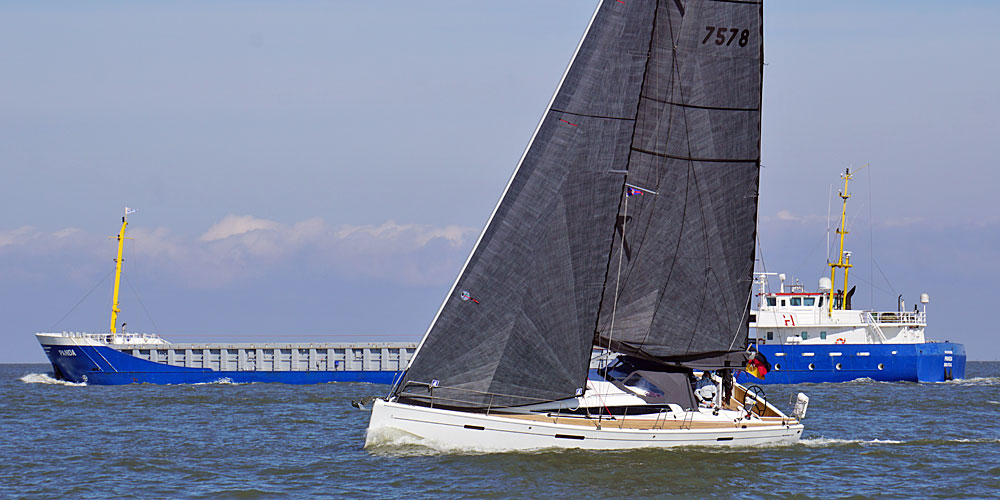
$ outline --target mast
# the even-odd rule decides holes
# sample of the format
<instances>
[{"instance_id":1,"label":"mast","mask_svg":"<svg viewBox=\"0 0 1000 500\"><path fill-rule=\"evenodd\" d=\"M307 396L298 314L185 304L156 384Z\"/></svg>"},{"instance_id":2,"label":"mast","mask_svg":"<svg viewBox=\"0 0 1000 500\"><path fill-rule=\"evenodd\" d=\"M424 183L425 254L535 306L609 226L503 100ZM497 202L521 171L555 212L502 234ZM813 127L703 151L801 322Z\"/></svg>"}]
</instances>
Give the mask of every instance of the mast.
<instances>
[{"instance_id":1,"label":"mast","mask_svg":"<svg viewBox=\"0 0 1000 500\"><path fill-rule=\"evenodd\" d=\"M117 236L118 246L115 277L113 292L113 300L110 327L110 332L116 335L116 324L117 316L120 312L118 300L123 258L123 244L125 239L125 232L127 225L127 215L135 211L126 207L125 214L122 218L122 225L120 231Z\"/></svg>"},{"instance_id":2,"label":"mast","mask_svg":"<svg viewBox=\"0 0 1000 500\"><path fill-rule=\"evenodd\" d=\"M846 204L851 195L847 193L848 183L852 176L849 166L841 176L844 180L844 189L839 194L842 199L842 212L840 226L836 231L840 236L840 248L838 261L835 263L829 263L831 270L831 286L829 294L828 307L828 315L832 315L836 270L839 268L843 269L844 279L843 289L840 294L841 298L841 304L839 309L843 310L846 304L846 299L848 279L848 269L853 266L849 262L850 256L850 252L844 252L844 245L845 235L849 233L846 230Z\"/></svg>"}]
</instances>

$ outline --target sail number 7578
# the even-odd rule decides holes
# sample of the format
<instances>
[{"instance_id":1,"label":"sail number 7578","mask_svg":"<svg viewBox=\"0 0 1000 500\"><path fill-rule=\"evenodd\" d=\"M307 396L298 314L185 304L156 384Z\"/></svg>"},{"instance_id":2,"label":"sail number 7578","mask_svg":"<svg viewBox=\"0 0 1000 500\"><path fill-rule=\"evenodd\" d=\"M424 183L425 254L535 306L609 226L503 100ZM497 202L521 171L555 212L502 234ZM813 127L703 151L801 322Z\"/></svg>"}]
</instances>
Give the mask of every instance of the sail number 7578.
<instances>
[{"instance_id":1,"label":"sail number 7578","mask_svg":"<svg viewBox=\"0 0 1000 500\"><path fill-rule=\"evenodd\" d=\"M707 44L711 38L716 45L724 45L729 46L739 37L737 42L740 47L745 47L749 40L750 31L746 29L733 28L706 26L707 33L701 44ZM713 40L713 33L715 36Z\"/></svg>"}]
</instances>

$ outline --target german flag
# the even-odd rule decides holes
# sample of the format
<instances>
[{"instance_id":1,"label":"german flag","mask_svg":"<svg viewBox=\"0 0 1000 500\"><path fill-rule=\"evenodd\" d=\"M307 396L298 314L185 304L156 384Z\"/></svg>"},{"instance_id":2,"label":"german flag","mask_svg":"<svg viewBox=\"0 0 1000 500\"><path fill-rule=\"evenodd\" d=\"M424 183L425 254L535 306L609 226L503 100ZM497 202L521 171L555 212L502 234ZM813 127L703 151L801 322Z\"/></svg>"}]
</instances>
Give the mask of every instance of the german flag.
<instances>
[{"instance_id":1,"label":"german flag","mask_svg":"<svg viewBox=\"0 0 1000 500\"><path fill-rule=\"evenodd\" d=\"M746 368L747 373L759 379L763 380L768 372L772 369L771 365L763 354L759 352L753 352L747 363Z\"/></svg>"}]
</instances>

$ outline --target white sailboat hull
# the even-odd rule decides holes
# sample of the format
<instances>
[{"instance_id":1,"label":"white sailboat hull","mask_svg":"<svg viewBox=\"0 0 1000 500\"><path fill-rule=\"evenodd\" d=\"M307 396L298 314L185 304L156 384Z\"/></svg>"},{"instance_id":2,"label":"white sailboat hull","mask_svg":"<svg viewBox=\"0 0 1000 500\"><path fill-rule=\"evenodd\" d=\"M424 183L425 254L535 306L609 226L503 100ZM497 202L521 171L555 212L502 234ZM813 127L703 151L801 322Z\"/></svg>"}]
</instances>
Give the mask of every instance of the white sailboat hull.
<instances>
[{"instance_id":1,"label":"white sailboat hull","mask_svg":"<svg viewBox=\"0 0 1000 500\"><path fill-rule=\"evenodd\" d=\"M479 414L408 405L376 399L374 403L365 446L370 447L400 442L418 444L444 450L507 451L554 448L603 449L663 448L682 446L752 446L766 444L794 443L800 438L804 426L790 418L786 425L780 422L769 425L745 425L735 422L729 427L703 428L656 428L652 425L645 429L619 428L619 422L605 420L599 429L595 420L588 421L586 425L543 422L514 417Z\"/></svg>"}]
</instances>

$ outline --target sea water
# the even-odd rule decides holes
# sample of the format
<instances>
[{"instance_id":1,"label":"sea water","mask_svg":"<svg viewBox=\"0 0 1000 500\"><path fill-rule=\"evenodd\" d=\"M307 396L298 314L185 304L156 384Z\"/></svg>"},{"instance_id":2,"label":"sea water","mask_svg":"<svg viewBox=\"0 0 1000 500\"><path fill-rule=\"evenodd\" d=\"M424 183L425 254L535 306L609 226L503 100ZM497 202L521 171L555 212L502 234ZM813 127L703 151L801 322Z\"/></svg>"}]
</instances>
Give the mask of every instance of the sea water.
<instances>
[{"instance_id":1,"label":"sea water","mask_svg":"<svg viewBox=\"0 0 1000 500\"><path fill-rule=\"evenodd\" d=\"M807 384L765 387L767 398L790 412L790 398L801 390L811 397L803 441L792 445L718 449L692 448L666 450L602 451L544 450L527 453L443 453L407 439L370 449L363 449L368 413L353 407L350 401L387 392L387 386L349 383L296 386L277 384L231 384L98 386L63 383L52 379L47 365L0 365L0 498L58 498L91 499L122 498L627 498L866 497L907 498L1000 497L1000 362L969 362L968 379L937 384L885 383L864 380L840 384Z\"/></svg>"}]
</instances>

